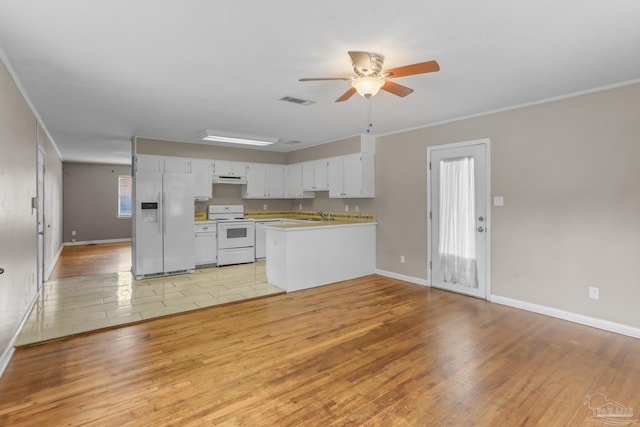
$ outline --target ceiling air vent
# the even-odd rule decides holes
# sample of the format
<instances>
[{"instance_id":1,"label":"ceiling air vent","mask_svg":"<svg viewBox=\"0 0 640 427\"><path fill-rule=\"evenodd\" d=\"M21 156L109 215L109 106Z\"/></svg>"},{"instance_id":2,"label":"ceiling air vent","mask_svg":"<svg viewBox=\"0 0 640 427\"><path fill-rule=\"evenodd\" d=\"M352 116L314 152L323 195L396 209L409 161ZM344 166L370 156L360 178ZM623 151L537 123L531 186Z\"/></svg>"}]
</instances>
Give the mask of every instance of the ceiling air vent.
<instances>
[{"instance_id":1,"label":"ceiling air vent","mask_svg":"<svg viewBox=\"0 0 640 427\"><path fill-rule=\"evenodd\" d=\"M281 100L301 105L310 105L314 103L314 101L306 100L298 98L287 96L283 97L279 99Z\"/></svg>"}]
</instances>

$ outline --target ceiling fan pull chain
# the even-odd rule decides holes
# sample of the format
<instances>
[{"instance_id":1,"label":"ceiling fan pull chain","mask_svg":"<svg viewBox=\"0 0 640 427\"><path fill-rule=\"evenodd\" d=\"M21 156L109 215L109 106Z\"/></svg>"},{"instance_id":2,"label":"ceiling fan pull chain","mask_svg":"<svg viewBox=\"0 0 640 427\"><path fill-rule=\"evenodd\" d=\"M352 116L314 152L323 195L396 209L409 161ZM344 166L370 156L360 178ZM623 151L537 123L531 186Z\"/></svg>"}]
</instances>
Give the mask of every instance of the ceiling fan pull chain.
<instances>
[{"instance_id":1,"label":"ceiling fan pull chain","mask_svg":"<svg viewBox=\"0 0 640 427\"><path fill-rule=\"evenodd\" d=\"M372 122L372 101L370 97L368 100L368 126L366 132L369 133L373 125Z\"/></svg>"}]
</instances>

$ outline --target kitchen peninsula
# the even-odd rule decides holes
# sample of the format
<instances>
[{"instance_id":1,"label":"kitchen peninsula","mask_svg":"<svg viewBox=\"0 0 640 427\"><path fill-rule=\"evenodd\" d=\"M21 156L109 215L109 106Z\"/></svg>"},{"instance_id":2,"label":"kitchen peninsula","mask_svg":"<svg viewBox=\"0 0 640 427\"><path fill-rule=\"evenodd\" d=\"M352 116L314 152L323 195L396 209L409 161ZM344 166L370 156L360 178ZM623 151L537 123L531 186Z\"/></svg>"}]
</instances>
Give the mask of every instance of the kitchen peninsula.
<instances>
[{"instance_id":1,"label":"kitchen peninsula","mask_svg":"<svg viewBox=\"0 0 640 427\"><path fill-rule=\"evenodd\" d=\"M367 218L358 220L339 218L333 221L310 221L305 223L269 225L265 226L266 234L266 269L268 282L289 292L323 285L364 276L375 273L376 257L376 221L370 216Z\"/></svg>"}]
</instances>

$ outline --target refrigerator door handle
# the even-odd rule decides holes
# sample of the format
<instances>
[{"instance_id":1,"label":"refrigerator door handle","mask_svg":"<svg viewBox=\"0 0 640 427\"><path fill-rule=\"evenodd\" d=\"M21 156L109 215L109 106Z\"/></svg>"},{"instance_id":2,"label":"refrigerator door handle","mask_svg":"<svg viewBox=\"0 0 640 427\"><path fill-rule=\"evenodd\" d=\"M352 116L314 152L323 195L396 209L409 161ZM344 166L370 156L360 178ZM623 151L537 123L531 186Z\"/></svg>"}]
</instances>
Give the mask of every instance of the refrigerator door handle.
<instances>
[{"instance_id":1,"label":"refrigerator door handle","mask_svg":"<svg viewBox=\"0 0 640 427\"><path fill-rule=\"evenodd\" d=\"M162 230L163 234L166 233L165 209L165 205L166 193L162 191L161 208L161 216Z\"/></svg>"}]
</instances>

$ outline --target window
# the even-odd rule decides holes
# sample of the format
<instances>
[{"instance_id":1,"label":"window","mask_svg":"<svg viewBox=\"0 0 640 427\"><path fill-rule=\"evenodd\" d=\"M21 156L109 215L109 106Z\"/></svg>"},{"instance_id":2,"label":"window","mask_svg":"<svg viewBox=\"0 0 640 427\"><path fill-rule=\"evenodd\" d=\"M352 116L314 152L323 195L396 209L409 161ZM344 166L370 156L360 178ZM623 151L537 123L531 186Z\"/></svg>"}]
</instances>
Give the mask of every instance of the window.
<instances>
[{"instance_id":1,"label":"window","mask_svg":"<svg viewBox=\"0 0 640 427\"><path fill-rule=\"evenodd\" d=\"M121 218L131 217L132 213L132 183L131 176L122 175L118 177L118 217Z\"/></svg>"}]
</instances>

